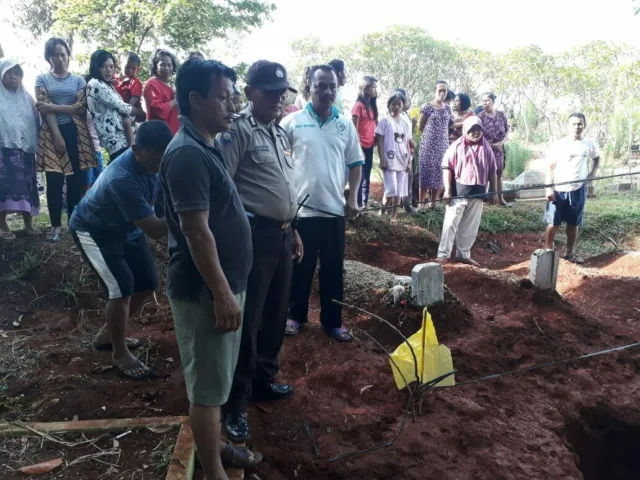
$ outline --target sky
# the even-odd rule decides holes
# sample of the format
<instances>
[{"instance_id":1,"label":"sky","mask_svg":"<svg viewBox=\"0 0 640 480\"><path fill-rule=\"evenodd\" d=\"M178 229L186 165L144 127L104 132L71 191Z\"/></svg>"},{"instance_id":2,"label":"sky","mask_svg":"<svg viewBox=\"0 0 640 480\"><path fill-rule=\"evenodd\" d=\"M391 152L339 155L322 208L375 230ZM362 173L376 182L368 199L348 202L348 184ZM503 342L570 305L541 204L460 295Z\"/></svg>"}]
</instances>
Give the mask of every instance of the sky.
<instances>
[{"instance_id":1,"label":"sky","mask_svg":"<svg viewBox=\"0 0 640 480\"><path fill-rule=\"evenodd\" d=\"M353 42L364 34L383 30L392 25L400 24L423 27L436 39L462 43L496 52L523 45L536 44L551 52L557 52L595 40L626 42L640 49L640 16L634 18L631 0L536 0L528 3L523 0L459 0L453 4L440 1L406 0L398 3L398 9L388 10L391 3L381 2L374 9L372 0L321 0L317 2L308 2L301 0L273 0L277 7L272 19L261 28L245 36L236 48L220 52L222 59L232 64L242 61L250 63L258 59L267 59L287 64L291 59L289 44L294 39L307 36L318 36L325 44ZM33 82L36 74L46 68L42 56L43 41L34 44L25 32L17 32L5 22L0 24L0 41L7 56L16 57L25 63L25 86ZM22 0L0 0L3 13L10 9L6 7L8 2ZM333 56L328 51L327 58Z\"/></svg>"}]
</instances>

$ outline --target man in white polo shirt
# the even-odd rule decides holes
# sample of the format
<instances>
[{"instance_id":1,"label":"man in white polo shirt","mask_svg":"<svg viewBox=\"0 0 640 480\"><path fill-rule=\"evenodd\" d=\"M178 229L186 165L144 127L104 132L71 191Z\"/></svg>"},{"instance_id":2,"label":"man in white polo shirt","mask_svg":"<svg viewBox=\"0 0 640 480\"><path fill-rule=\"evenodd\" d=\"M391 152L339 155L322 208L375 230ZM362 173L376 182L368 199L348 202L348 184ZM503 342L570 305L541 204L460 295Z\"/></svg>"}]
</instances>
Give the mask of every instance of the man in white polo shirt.
<instances>
[{"instance_id":1,"label":"man in white polo shirt","mask_svg":"<svg viewBox=\"0 0 640 480\"><path fill-rule=\"evenodd\" d=\"M585 261L573 252L578 233L578 227L582 225L583 212L586 201L587 188L584 182L587 178L594 178L600 162L598 149L595 143L589 139L583 138L584 130L586 126L586 117L581 113L573 113L569 118L568 127L569 135L557 141L550 150L547 177L547 183L576 182L548 188L546 193L548 201L544 218L547 225L546 236L546 249L553 249L555 237L562 223L567 223L567 242L565 259L576 264L581 264ZM589 162L590 158L593 162L589 171Z\"/></svg>"},{"instance_id":2,"label":"man in white polo shirt","mask_svg":"<svg viewBox=\"0 0 640 480\"><path fill-rule=\"evenodd\" d=\"M290 312L286 330L286 335L296 335L307 319L311 287L318 257L320 261L319 278L321 309L320 320L325 331L337 340L345 342L351 340L350 334L342 325L342 307L331 300L343 301L343 276L345 237L345 215L354 216L358 213L357 196L364 160L356 129L350 119L339 114L334 105L338 84L336 72L331 65L315 65L309 69L308 80L311 98L305 109L287 116L280 125L287 133L292 149L294 168L293 179L297 192L298 202L305 202L299 213L297 229L305 248L305 255L300 264L295 264L291 289ZM348 169L349 198L345 206L344 189L345 165Z\"/></svg>"}]
</instances>

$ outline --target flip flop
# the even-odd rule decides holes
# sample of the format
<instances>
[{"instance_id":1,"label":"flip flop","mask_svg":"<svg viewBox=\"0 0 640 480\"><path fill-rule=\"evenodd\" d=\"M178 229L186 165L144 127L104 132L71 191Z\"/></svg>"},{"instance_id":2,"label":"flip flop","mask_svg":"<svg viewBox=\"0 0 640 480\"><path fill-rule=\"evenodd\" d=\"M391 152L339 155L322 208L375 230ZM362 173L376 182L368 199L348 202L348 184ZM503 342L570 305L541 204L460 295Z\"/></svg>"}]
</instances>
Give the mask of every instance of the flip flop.
<instances>
[{"instance_id":1,"label":"flip flop","mask_svg":"<svg viewBox=\"0 0 640 480\"><path fill-rule=\"evenodd\" d=\"M298 334L299 333L302 326L300 323L296 321L291 319L287 319L285 330L285 335L288 336L294 336Z\"/></svg>"},{"instance_id":2,"label":"flip flop","mask_svg":"<svg viewBox=\"0 0 640 480\"><path fill-rule=\"evenodd\" d=\"M260 452L252 451L245 447L238 447L228 443L227 444L220 453L221 459L224 467L229 467L247 469L254 467L262 461L263 456Z\"/></svg>"},{"instance_id":3,"label":"flip flop","mask_svg":"<svg viewBox=\"0 0 640 480\"><path fill-rule=\"evenodd\" d=\"M46 236L46 240L51 243L56 243L60 241L60 234L58 233L53 233L49 232Z\"/></svg>"},{"instance_id":4,"label":"flip flop","mask_svg":"<svg viewBox=\"0 0 640 480\"><path fill-rule=\"evenodd\" d=\"M327 330L325 330L328 335L341 342L349 342L352 338L348 330L343 327L338 328L334 328Z\"/></svg>"},{"instance_id":5,"label":"flip flop","mask_svg":"<svg viewBox=\"0 0 640 480\"><path fill-rule=\"evenodd\" d=\"M144 380L149 378L154 375L154 370L146 366L138 359L136 362L131 365L121 366L114 364L117 374L123 378L136 381ZM143 370L143 373L137 375L128 373L126 372L134 371L137 370Z\"/></svg>"},{"instance_id":6,"label":"flip flop","mask_svg":"<svg viewBox=\"0 0 640 480\"><path fill-rule=\"evenodd\" d=\"M10 231L8 232L0 232L0 239L3 240L11 240L16 239L16 234Z\"/></svg>"},{"instance_id":7,"label":"flip flop","mask_svg":"<svg viewBox=\"0 0 640 480\"><path fill-rule=\"evenodd\" d=\"M136 338L126 338L126 345L130 350L134 350L143 347L144 343ZM110 351L114 348L111 343L103 343L99 344L94 342L93 347L98 351Z\"/></svg>"},{"instance_id":8,"label":"flip flop","mask_svg":"<svg viewBox=\"0 0 640 480\"><path fill-rule=\"evenodd\" d=\"M563 258L568 261L577 265L580 265L584 264L584 259L583 259L577 255L572 253L573 254L566 255L561 258Z\"/></svg>"}]
</instances>

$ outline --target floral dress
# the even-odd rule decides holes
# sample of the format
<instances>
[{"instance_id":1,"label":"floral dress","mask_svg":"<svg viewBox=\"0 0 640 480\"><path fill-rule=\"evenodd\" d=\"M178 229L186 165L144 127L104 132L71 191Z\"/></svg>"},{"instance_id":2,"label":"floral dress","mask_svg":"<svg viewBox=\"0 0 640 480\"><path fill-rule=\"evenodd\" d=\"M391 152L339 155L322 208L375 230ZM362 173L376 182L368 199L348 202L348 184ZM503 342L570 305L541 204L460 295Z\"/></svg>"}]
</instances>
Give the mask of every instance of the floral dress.
<instances>
[{"instance_id":1,"label":"floral dress","mask_svg":"<svg viewBox=\"0 0 640 480\"><path fill-rule=\"evenodd\" d=\"M440 189L444 188L441 163L445 153L449 146L449 123L452 118L452 113L449 107L445 105L443 108L439 109L430 104L426 104L421 110L421 114L427 118L422 137L420 148L420 163L419 167L420 181L420 187L432 189Z\"/></svg>"},{"instance_id":2,"label":"floral dress","mask_svg":"<svg viewBox=\"0 0 640 480\"><path fill-rule=\"evenodd\" d=\"M489 116L486 112L482 111L478 115L482 122L483 129L485 138L491 143L495 143L504 141L509 130L507 119L504 113L500 111L496 111L494 116ZM498 151L494 150L497 168L496 173L498 177L502 176L505 165L505 153L504 147Z\"/></svg>"}]
</instances>

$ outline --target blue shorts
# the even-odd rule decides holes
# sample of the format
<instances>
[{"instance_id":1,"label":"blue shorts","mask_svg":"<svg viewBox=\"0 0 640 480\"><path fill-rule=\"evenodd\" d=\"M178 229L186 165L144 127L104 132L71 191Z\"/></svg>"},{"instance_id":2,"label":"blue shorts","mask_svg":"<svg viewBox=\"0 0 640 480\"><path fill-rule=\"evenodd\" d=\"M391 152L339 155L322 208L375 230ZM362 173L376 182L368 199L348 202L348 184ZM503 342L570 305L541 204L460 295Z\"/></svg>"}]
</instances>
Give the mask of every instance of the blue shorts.
<instances>
[{"instance_id":1,"label":"blue shorts","mask_svg":"<svg viewBox=\"0 0 640 480\"><path fill-rule=\"evenodd\" d=\"M564 223L574 226L582 226L583 213L586 200L586 186L584 185L577 190L570 192L554 192L556 200L552 202L547 202L546 210L543 219L546 225L560 226Z\"/></svg>"}]
</instances>

